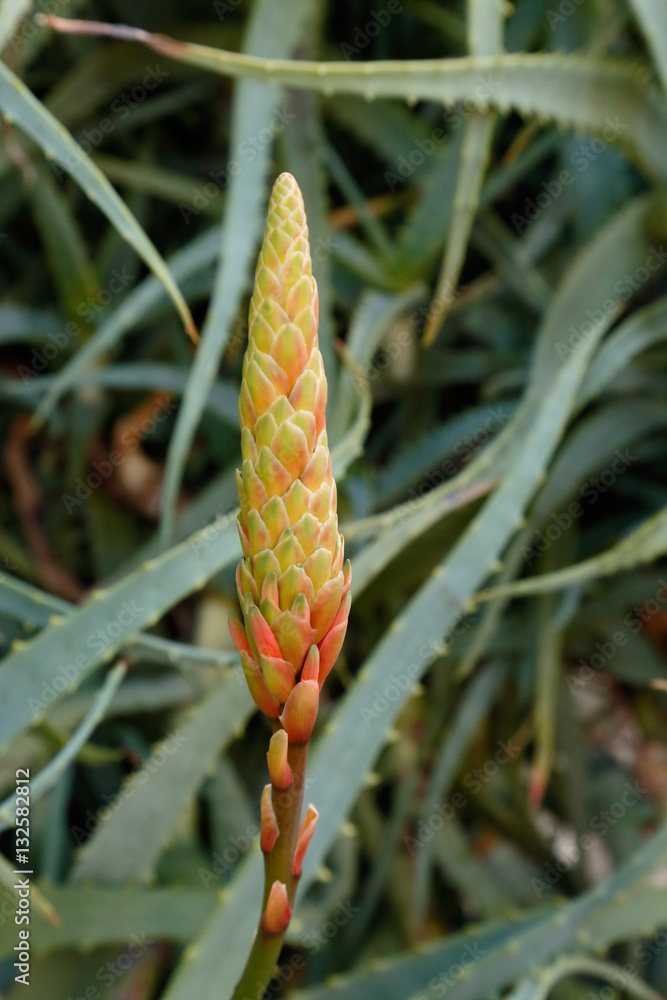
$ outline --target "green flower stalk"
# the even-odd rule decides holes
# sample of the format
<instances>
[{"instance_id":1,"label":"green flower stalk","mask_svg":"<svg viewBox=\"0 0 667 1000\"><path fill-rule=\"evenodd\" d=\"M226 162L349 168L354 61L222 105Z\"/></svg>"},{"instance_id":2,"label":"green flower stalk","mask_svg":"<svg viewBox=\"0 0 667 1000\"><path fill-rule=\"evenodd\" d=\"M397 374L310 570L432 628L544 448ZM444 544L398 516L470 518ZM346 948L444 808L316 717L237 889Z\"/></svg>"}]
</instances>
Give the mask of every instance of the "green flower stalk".
<instances>
[{"instance_id":1,"label":"green flower stalk","mask_svg":"<svg viewBox=\"0 0 667 1000\"><path fill-rule=\"evenodd\" d=\"M318 295L312 269L303 197L294 178L286 172L277 178L270 199L266 228L257 265L249 318L249 341L244 361L239 406L243 468L237 474L240 509L238 524L243 553L237 572L237 588L244 619L231 615L230 628L253 699L275 728L267 755L269 778L261 800L261 845L265 860L265 885L261 919L246 969L234 997L258 996L272 975L290 919L304 855L315 829L318 813L311 804L301 821L308 741L316 721L320 690L339 653L345 636L350 605L350 565L344 562L344 541L338 530L336 488L332 475L325 421L327 386L318 340Z\"/></svg>"}]
</instances>

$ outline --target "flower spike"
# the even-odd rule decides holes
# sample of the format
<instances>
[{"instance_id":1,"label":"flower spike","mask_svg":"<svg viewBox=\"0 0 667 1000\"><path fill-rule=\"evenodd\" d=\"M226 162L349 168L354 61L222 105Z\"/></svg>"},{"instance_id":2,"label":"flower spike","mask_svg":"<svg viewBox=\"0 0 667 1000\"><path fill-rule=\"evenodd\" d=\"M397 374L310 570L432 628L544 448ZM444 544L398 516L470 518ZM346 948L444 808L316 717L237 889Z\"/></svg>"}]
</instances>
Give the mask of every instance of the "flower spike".
<instances>
[{"instance_id":1,"label":"flower spike","mask_svg":"<svg viewBox=\"0 0 667 1000\"><path fill-rule=\"evenodd\" d=\"M252 697L261 711L272 720L273 734L266 754L270 781L261 796L261 845L265 862L265 904L246 970L233 995L236 1000L257 989L256 968L271 969L276 961L291 915L304 856L317 822L318 811L310 804L301 825L308 743L317 719L320 690L340 651L347 626L350 603L350 567L344 556L344 540L338 529L336 484L333 478L326 429L327 384L318 342L318 296L312 268L303 198L294 178L286 172L278 177L272 190L250 306L248 344L244 359L239 401L242 464L236 475L240 506L238 529L243 554L235 577L243 621L233 613L229 625Z\"/></svg>"},{"instance_id":2,"label":"flower spike","mask_svg":"<svg viewBox=\"0 0 667 1000\"><path fill-rule=\"evenodd\" d=\"M338 530L335 487L325 425L326 379L317 337L318 307L317 289L312 270L302 195L292 175L282 173L274 184L250 308L249 333L239 405L243 466L237 479L241 509L238 520L244 552L237 577L245 621L245 637L237 620L232 620L231 629L236 645L260 667L269 695L253 676L253 698L271 707L268 713L275 718L273 702L285 705L313 644L327 650L326 673L340 648L347 621L339 616L347 582L343 567L343 540Z\"/></svg>"}]
</instances>

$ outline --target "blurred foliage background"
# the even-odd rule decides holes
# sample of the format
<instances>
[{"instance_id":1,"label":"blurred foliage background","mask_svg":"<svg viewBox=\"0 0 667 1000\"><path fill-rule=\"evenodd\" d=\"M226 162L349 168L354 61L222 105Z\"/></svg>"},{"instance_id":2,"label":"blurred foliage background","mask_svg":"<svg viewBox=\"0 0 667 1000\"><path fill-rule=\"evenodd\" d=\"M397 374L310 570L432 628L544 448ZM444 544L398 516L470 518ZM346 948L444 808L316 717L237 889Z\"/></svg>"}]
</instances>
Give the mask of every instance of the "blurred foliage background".
<instances>
[{"instance_id":1,"label":"blurred foliage background","mask_svg":"<svg viewBox=\"0 0 667 1000\"><path fill-rule=\"evenodd\" d=\"M2 996L21 996L16 969L14 798L17 768L30 769L31 997L49 1000L225 999L241 971L257 916L261 888L257 807L265 776L266 725L254 715L226 630L237 558L234 469L240 457L236 405L251 279L270 185L278 171L291 170L304 192L322 308L320 336L330 384L328 415L343 526L353 563L353 608L345 651L325 690L308 793L321 813L287 947L270 994L322 1000L659 997L667 982L666 806L667 455L667 202L667 8L662 0L497 0L255 1L4 0L0 5L0 236L1 468L0 711L3 851L0 926ZM36 13L126 23L219 51L57 33L35 19ZM198 348L187 336L191 315L202 334Z\"/></svg>"}]
</instances>

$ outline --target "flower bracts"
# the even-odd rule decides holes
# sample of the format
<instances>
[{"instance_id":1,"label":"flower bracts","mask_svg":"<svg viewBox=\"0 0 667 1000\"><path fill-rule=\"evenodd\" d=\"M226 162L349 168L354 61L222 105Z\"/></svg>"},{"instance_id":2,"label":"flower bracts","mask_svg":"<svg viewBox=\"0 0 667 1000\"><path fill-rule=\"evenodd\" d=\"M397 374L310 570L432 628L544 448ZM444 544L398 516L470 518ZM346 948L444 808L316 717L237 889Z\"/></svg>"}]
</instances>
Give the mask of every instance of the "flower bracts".
<instances>
[{"instance_id":1,"label":"flower bracts","mask_svg":"<svg viewBox=\"0 0 667 1000\"><path fill-rule=\"evenodd\" d=\"M336 496L325 424L327 385L317 337L318 313L317 289L312 270L302 195L294 178L285 172L277 179L272 192L250 308L249 335L239 402L243 467L237 474L240 508L238 523L243 553L237 572L237 587L244 620L232 614L229 625L253 699L275 726L267 754L270 783L265 786L261 801L261 845L265 861L265 889L260 926L243 976L253 978L256 969L271 970L290 918L305 853L319 817L311 804L300 824L308 742L317 717L320 690L342 647L350 605L350 566L344 562L343 539L338 530ZM236 989L243 996L245 977Z\"/></svg>"},{"instance_id":2,"label":"flower bracts","mask_svg":"<svg viewBox=\"0 0 667 1000\"><path fill-rule=\"evenodd\" d=\"M237 522L244 554L237 571L237 586L245 623L232 616L230 627L254 701L267 716L281 721L291 743L307 742L317 714L319 692L342 647L349 610L350 567L344 563L343 537L338 532L335 483L332 477L325 423L327 385L317 337L318 311L317 286L312 274L306 219L301 193L292 175L281 173L273 188L250 308L249 333L239 404L243 464L237 478L241 510Z\"/></svg>"}]
</instances>

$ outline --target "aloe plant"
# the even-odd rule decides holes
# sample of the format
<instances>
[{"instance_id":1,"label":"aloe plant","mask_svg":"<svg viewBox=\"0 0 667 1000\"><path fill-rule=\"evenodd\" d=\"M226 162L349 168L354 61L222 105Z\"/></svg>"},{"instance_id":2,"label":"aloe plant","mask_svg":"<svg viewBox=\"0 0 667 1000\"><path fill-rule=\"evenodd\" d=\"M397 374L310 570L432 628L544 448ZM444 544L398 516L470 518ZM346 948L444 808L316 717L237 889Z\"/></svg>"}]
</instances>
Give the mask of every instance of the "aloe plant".
<instances>
[{"instance_id":1,"label":"aloe plant","mask_svg":"<svg viewBox=\"0 0 667 1000\"><path fill-rule=\"evenodd\" d=\"M604 4L487 0L333 5L315 0L220 0L199 6L134 4L145 28L95 22L90 0L69 0L67 7L0 2L0 231L1 454L0 547L0 723L3 847L16 816L14 767L31 768L33 998L88 995L111 966L114 992L144 1000L259 1000L270 975L293 1000L586 998L616 990L654 1000L663 986L667 898L657 876L667 857L664 794L667 503L666 456L667 18L661 0L609 0ZM16 909L12 854L0 858L0 907ZM0 919L0 959L16 956L16 924ZM155 393L170 395L169 419L144 426ZM348 555L353 563L355 613L345 633L351 594ZM146 88L147 60L161 85Z\"/></svg>"},{"instance_id":2,"label":"aloe plant","mask_svg":"<svg viewBox=\"0 0 667 1000\"><path fill-rule=\"evenodd\" d=\"M265 884L260 923L248 963L234 996L241 999L252 986L270 979L290 918L306 850L315 830L319 812L310 804L301 823L308 745L317 717L320 691L342 647L350 608L350 563L344 561L344 542L338 530L336 485L332 475L326 428L327 383L318 342L318 294L312 268L303 198L294 177L285 172L278 177L272 190L250 306L248 344L244 359L239 408L243 465L237 476L240 510L237 523L244 553L235 577L244 623L232 612L230 626L251 695L260 710L272 721L274 730L267 754L269 781L263 790L261 808L261 846L265 860Z\"/></svg>"}]
</instances>

